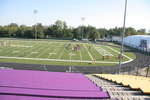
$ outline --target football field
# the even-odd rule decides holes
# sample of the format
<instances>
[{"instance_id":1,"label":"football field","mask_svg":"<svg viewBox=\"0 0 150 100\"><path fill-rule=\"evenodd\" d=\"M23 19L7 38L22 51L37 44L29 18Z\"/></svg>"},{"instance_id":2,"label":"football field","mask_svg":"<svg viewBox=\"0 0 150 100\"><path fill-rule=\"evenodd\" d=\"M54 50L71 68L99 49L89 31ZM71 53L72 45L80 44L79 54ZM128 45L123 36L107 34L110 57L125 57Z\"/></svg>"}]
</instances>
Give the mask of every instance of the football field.
<instances>
[{"instance_id":1,"label":"football field","mask_svg":"<svg viewBox=\"0 0 150 100\"><path fill-rule=\"evenodd\" d=\"M69 41L61 40L63 41L57 40L32 40L14 39L1 39L0 42L0 62L8 62L27 63L40 64L59 65L74 65L78 66L99 65L111 65L118 64L118 56L120 52L119 53L119 48L112 47L110 46L97 44L87 43L77 42ZM134 58L134 54L126 52L124 55L123 59L123 63L126 63L133 60Z\"/></svg>"}]
</instances>

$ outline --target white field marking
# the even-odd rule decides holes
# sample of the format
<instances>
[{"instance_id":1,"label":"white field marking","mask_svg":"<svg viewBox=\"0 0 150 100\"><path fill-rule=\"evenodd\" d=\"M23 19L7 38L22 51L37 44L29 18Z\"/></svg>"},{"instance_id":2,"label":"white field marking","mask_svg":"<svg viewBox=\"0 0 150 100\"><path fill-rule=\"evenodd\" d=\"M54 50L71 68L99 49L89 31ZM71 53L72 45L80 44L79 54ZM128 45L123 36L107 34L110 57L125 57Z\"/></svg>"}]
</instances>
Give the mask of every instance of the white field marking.
<instances>
[{"instance_id":1,"label":"white field marking","mask_svg":"<svg viewBox=\"0 0 150 100\"><path fill-rule=\"evenodd\" d=\"M50 45L47 50L48 52L50 49L51 48L54 46L55 46L55 42L51 42L49 43ZM48 57L52 55L55 55L57 53L53 52L49 52L48 55ZM52 43L53 43L53 44L52 45Z\"/></svg>"},{"instance_id":2,"label":"white field marking","mask_svg":"<svg viewBox=\"0 0 150 100\"><path fill-rule=\"evenodd\" d=\"M55 46L55 48L52 53L55 53L56 51L56 55L59 51L62 52L60 51L61 49L59 48L63 47L63 44L59 42L59 44L56 42L58 45L59 46ZM48 58L51 56L50 54ZM59 55L58 54L58 56L59 56Z\"/></svg>"},{"instance_id":3,"label":"white field marking","mask_svg":"<svg viewBox=\"0 0 150 100\"><path fill-rule=\"evenodd\" d=\"M72 49L71 52L70 54L69 52L70 56L70 62L72 62L72 58L73 54L72 56ZM75 44L71 43L71 50L72 48L73 50L73 45Z\"/></svg>"},{"instance_id":4,"label":"white field marking","mask_svg":"<svg viewBox=\"0 0 150 100\"><path fill-rule=\"evenodd\" d=\"M134 60L135 59L130 59L130 60L122 62L122 64L128 63Z\"/></svg>"},{"instance_id":5,"label":"white field marking","mask_svg":"<svg viewBox=\"0 0 150 100\"><path fill-rule=\"evenodd\" d=\"M22 48L19 50L23 52L19 53L19 55L20 55L26 52L31 51L35 48L28 49L30 48ZM35 43L33 46L33 47L37 45L39 43ZM25 55L24 54L24 56L25 56Z\"/></svg>"},{"instance_id":6,"label":"white field marking","mask_svg":"<svg viewBox=\"0 0 150 100\"><path fill-rule=\"evenodd\" d=\"M93 62L94 60L94 59L90 52L88 50L86 46L85 45L84 43L83 45L86 50L87 50L88 54L90 57Z\"/></svg>"},{"instance_id":7,"label":"white field marking","mask_svg":"<svg viewBox=\"0 0 150 100\"><path fill-rule=\"evenodd\" d=\"M55 47L55 48L52 53L55 53L57 50L58 47L61 47L60 43L61 44L60 42L59 45L60 46ZM48 55L48 59L50 56L52 55ZM59 50L59 49L58 48L58 50ZM56 54L57 54L58 53L56 53Z\"/></svg>"},{"instance_id":8,"label":"white field marking","mask_svg":"<svg viewBox=\"0 0 150 100\"><path fill-rule=\"evenodd\" d=\"M10 47L21 47L30 48L34 46L30 46L20 45L10 45Z\"/></svg>"},{"instance_id":9,"label":"white field marking","mask_svg":"<svg viewBox=\"0 0 150 100\"><path fill-rule=\"evenodd\" d=\"M71 56L75 56L77 54L73 54L72 52L68 54Z\"/></svg>"},{"instance_id":10,"label":"white field marking","mask_svg":"<svg viewBox=\"0 0 150 100\"><path fill-rule=\"evenodd\" d=\"M38 52L34 51L36 52L31 52L31 54L36 54L40 52Z\"/></svg>"},{"instance_id":11,"label":"white field marking","mask_svg":"<svg viewBox=\"0 0 150 100\"><path fill-rule=\"evenodd\" d=\"M106 46L106 47L119 54L120 54L120 52L110 47ZM132 61L133 59L124 54L122 55Z\"/></svg>"},{"instance_id":12,"label":"white field marking","mask_svg":"<svg viewBox=\"0 0 150 100\"><path fill-rule=\"evenodd\" d=\"M49 50L50 46L49 45L52 43L48 43L47 47L48 46L48 48L45 47L45 50L40 53L37 57L39 57L47 51Z\"/></svg>"},{"instance_id":13,"label":"white field marking","mask_svg":"<svg viewBox=\"0 0 150 100\"><path fill-rule=\"evenodd\" d=\"M39 52L37 56L40 54L40 52L43 48L45 48L45 46L40 47L43 44L37 45L36 48L33 49L31 49L31 52L33 50L36 49L38 53ZM27 55L28 58L29 56L33 55L31 53ZM37 49L38 49L38 50Z\"/></svg>"},{"instance_id":14,"label":"white field marking","mask_svg":"<svg viewBox=\"0 0 150 100\"><path fill-rule=\"evenodd\" d=\"M57 61L66 62L70 62L70 60L58 59L54 59L40 58L33 58L19 57L10 57L0 56L0 58L7 59L15 59L28 60L34 60L47 61ZM84 60L80 61L82 60L71 60L71 62L80 62L91 63L94 61ZM104 61L95 61L95 63L107 63L118 64L118 62Z\"/></svg>"},{"instance_id":15,"label":"white field marking","mask_svg":"<svg viewBox=\"0 0 150 100\"><path fill-rule=\"evenodd\" d=\"M81 49L83 48L80 48L80 53L79 51L80 55L80 59L82 62L82 58Z\"/></svg>"},{"instance_id":16,"label":"white field marking","mask_svg":"<svg viewBox=\"0 0 150 100\"><path fill-rule=\"evenodd\" d=\"M39 56L41 56L41 53L45 52L45 50L47 50L47 48L45 47L45 45L43 46L38 49L39 52L40 52L36 57L38 58ZM46 49L45 49L46 48ZM43 49L44 49L44 50ZM42 51L42 52L41 52Z\"/></svg>"},{"instance_id":17,"label":"white field marking","mask_svg":"<svg viewBox=\"0 0 150 100\"><path fill-rule=\"evenodd\" d=\"M6 51L5 54L14 54L13 51L17 50L15 51L19 50L17 48L9 47L9 49L5 48L0 52L5 51Z\"/></svg>"},{"instance_id":18,"label":"white field marking","mask_svg":"<svg viewBox=\"0 0 150 100\"><path fill-rule=\"evenodd\" d=\"M14 51L11 53L17 53L21 51L19 51Z\"/></svg>"},{"instance_id":19,"label":"white field marking","mask_svg":"<svg viewBox=\"0 0 150 100\"><path fill-rule=\"evenodd\" d=\"M105 56L113 56L113 54L112 54L106 50L100 47L98 47L94 46L95 49L100 55Z\"/></svg>"},{"instance_id":20,"label":"white field marking","mask_svg":"<svg viewBox=\"0 0 150 100\"><path fill-rule=\"evenodd\" d=\"M65 48L64 46L63 49L60 54L58 58L58 59L62 59L61 58L64 52Z\"/></svg>"},{"instance_id":21,"label":"white field marking","mask_svg":"<svg viewBox=\"0 0 150 100\"><path fill-rule=\"evenodd\" d=\"M55 55L57 53L49 53L49 55Z\"/></svg>"}]
</instances>

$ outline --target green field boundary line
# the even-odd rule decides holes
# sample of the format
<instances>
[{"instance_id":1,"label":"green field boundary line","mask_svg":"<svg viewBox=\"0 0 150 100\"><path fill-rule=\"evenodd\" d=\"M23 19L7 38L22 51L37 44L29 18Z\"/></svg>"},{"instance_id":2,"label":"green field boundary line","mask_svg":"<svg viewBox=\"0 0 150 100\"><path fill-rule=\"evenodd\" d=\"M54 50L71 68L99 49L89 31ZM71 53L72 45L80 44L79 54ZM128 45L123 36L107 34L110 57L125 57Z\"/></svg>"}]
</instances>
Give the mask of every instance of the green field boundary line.
<instances>
[{"instance_id":1,"label":"green field boundary line","mask_svg":"<svg viewBox=\"0 0 150 100\"><path fill-rule=\"evenodd\" d=\"M70 62L70 60L58 59L54 59L40 58L33 58L19 57L12 57L0 56L0 58L5 59L12 59L25 60L32 60L45 61L57 61L66 62ZM82 62L89 63L93 63L93 61L85 60L80 61L82 60L71 60L71 62ZM104 61L95 61L95 63L107 63L118 64L118 62Z\"/></svg>"}]
</instances>

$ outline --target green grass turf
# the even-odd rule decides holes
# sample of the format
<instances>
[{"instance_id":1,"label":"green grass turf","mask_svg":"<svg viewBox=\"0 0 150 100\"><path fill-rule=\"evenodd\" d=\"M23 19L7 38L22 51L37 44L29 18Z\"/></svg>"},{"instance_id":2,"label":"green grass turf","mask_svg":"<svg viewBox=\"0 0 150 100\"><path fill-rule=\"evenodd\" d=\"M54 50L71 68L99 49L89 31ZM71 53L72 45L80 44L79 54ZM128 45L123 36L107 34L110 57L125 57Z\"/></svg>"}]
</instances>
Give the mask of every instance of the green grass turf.
<instances>
[{"instance_id":1,"label":"green grass turf","mask_svg":"<svg viewBox=\"0 0 150 100\"><path fill-rule=\"evenodd\" d=\"M118 63L118 58L119 50L121 49L118 48L104 45L100 45L88 43L74 42L67 40L34 40L30 39L30 40L25 39L23 40L19 39L13 40L15 39L1 39L0 42L0 53L1 59L0 57L0 62L10 62L23 63L36 64L55 65L61 65L80 66L91 66L106 65L104 66L114 65ZM129 57L133 59L135 58L135 55L134 54L129 52L125 52L124 54ZM104 53L109 54L111 54L114 55L108 58L102 59L104 58L103 57ZM77 51L71 50L78 45L80 46L80 49ZM128 59L130 58L124 57L123 61L127 61L131 59ZM18 57L16 58L10 58L12 57ZM8 58L3 58L6 57Z\"/></svg>"}]
</instances>

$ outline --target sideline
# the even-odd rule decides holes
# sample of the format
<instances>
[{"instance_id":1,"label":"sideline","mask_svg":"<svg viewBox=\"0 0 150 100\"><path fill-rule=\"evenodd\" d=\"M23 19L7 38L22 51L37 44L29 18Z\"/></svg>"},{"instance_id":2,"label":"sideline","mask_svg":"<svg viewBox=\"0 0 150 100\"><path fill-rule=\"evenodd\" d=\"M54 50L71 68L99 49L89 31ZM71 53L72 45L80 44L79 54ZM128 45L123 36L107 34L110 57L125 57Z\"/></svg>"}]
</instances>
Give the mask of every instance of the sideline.
<instances>
[{"instance_id":1,"label":"sideline","mask_svg":"<svg viewBox=\"0 0 150 100\"><path fill-rule=\"evenodd\" d=\"M40 58L33 58L19 57L12 57L0 56L0 58L7 59L15 59L24 60L22 59L27 60L35 60L48 61L59 61L66 62L70 62L70 60L58 59L54 59ZM80 61L82 60L71 60L71 62L80 62L91 63L94 61L84 60ZM107 63L118 64L118 62L102 61L95 61L95 63ZM124 61L126 62L122 62L125 63L130 62L128 61Z\"/></svg>"}]
</instances>

